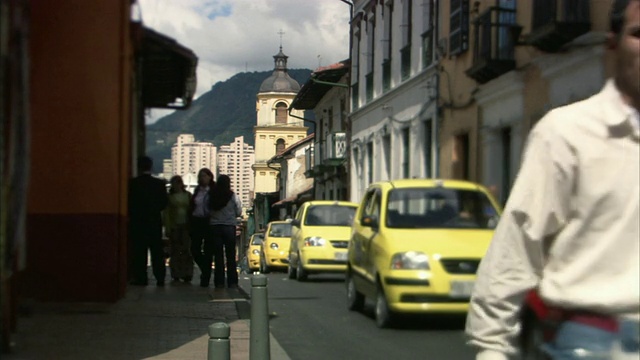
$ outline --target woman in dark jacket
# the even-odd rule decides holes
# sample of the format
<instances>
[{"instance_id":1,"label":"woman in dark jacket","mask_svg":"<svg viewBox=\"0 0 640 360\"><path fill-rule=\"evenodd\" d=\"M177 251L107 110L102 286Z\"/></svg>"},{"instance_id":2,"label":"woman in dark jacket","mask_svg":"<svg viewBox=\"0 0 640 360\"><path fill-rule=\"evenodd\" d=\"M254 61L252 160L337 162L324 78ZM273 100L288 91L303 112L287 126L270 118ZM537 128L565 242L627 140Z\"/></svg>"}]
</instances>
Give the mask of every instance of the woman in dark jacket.
<instances>
[{"instance_id":1,"label":"woman in dark jacket","mask_svg":"<svg viewBox=\"0 0 640 360\"><path fill-rule=\"evenodd\" d=\"M236 288L238 283L238 278L236 256L236 232L237 218L242 215L242 210L241 203L237 195L231 190L230 183L230 178L226 175L220 175L216 186L210 195L211 205L210 223L214 241L214 253L215 261L214 284L216 288L223 288L225 285L225 256L226 258L226 283L229 288Z\"/></svg>"},{"instance_id":2,"label":"woman in dark jacket","mask_svg":"<svg viewBox=\"0 0 640 360\"><path fill-rule=\"evenodd\" d=\"M201 271L200 286L205 287L209 286L211 275L211 267L213 259L214 246L209 224L210 214L209 206L210 200L210 193L215 185L212 172L207 168L201 168L198 173L198 185L195 189L192 198L190 212L190 223L191 251L194 261Z\"/></svg>"}]
</instances>

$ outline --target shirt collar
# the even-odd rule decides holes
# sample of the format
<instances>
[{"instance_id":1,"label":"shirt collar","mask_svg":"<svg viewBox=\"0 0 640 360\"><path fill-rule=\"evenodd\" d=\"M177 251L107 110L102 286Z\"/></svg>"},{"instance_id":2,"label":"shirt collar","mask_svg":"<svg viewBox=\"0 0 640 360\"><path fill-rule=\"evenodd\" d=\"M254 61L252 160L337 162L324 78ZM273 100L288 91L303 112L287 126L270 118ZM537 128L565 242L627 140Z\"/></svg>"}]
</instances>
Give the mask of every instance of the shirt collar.
<instances>
[{"instance_id":1,"label":"shirt collar","mask_svg":"<svg viewBox=\"0 0 640 360\"><path fill-rule=\"evenodd\" d=\"M603 99L600 103L604 112L603 119L607 126L614 128L614 127L627 126L629 130L636 137L640 137L640 116L637 110L624 102L621 93L616 86L614 79L609 79L606 83L599 95Z\"/></svg>"}]
</instances>

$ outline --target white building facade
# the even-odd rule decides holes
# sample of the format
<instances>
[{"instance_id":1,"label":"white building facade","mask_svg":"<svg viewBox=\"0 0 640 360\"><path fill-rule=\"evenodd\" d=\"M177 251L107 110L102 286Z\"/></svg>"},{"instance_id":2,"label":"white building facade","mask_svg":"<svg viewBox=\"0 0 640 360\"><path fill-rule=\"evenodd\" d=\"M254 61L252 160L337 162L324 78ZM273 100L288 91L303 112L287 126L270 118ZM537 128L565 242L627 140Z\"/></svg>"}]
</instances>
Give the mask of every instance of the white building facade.
<instances>
[{"instance_id":1,"label":"white building facade","mask_svg":"<svg viewBox=\"0 0 640 360\"><path fill-rule=\"evenodd\" d=\"M223 174L230 176L232 190L240 197L244 209L251 207L251 201L253 196L254 184L254 178L252 168L251 168L255 161L255 152L253 147L244 142L244 136L235 137L233 144L219 146L217 158L218 175Z\"/></svg>"},{"instance_id":2,"label":"white building facade","mask_svg":"<svg viewBox=\"0 0 640 360\"><path fill-rule=\"evenodd\" d=\"M436 47L437 29L437 2L420 0L373 1L368 0L356 0L354 4L354 17L351 23L351 72L350 153L351 159L349 172L350 180L349 200L359 202L367 186L372 182L405 178L426 177L437 177L438 157L437 133L438 117L436 100L438 87Z\"/></svg>"},{"instance_id":3,"label":"white building facade","mask_svg":"<svg viewBox=\"0 0 640 360\"><path fill-rule=\"evenodd\" d=\"M173 174L183 176L189 173L196 174L202 168L207 167L215 174L217 170L217 149L212 143L206 142L197 142L193 134L180 134L177 139L177 143L172 148L172 154Z\"/></svg>"}]
</instances>

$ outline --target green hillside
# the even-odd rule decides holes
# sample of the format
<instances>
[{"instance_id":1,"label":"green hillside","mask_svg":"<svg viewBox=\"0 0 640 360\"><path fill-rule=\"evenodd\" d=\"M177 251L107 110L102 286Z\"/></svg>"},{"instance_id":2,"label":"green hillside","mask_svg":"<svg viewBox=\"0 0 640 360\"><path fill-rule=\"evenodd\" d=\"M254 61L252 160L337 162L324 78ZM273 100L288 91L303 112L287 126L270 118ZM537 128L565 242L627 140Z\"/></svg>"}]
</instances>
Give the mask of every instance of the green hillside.
<instances>
[{"instance_id":1,"label":"green hillside","mask_svg":"<svg viewBox=\"0 0 640 360\"><path fill-rule=\"evenodd\" d=\"M147 154L154 159L154 172L162 172L162 160L170 158L171 154L171 147L175 144L177 136L182 133L194 134L197 141L213 142L217 146L230 143L238 136L244 136L245 142L254 145L253 128L256 122L256 96L263 81L271 75L272 71L246 72L237 74L225 81L216 83L211 89L195 100L187 110L176 111L160 119L156 123L146 126L147 146ZM289 75L301 85L308 80L312 70L306 69L288 69ZM313 119L312 115L308 112L305 117Z\"/></svg>"}]
</instances>

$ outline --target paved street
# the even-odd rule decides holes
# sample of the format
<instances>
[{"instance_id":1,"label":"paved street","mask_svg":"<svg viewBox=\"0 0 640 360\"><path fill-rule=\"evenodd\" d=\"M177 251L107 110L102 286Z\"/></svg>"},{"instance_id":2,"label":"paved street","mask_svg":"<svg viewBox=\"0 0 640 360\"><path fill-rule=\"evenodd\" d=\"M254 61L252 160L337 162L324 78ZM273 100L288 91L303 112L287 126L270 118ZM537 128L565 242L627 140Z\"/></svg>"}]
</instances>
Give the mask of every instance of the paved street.
<instances>
[{"instance_id":1,"label":"paved street","mask_svg":"<svg viewBox=\"0 0 640 360\"><path fill-rule=\"evenodd\" d=\"M368 302L364 312L351 312L346 309L345 298L344 277L339 275L321 275L311 276L308 282L301 283L287 278L286 273L268 273L269 310L272 316L270 321L271 333L292 359L408 359L424 358L429 359L465 360L473 358L473 353L464 343L463 331L464 317L420 317L403 320L399 328L389 329L378 329L374 322L372 304ZM250 275L241 275L241 286L249 293L251 292Z\"/></svg>"}]
</instances>

